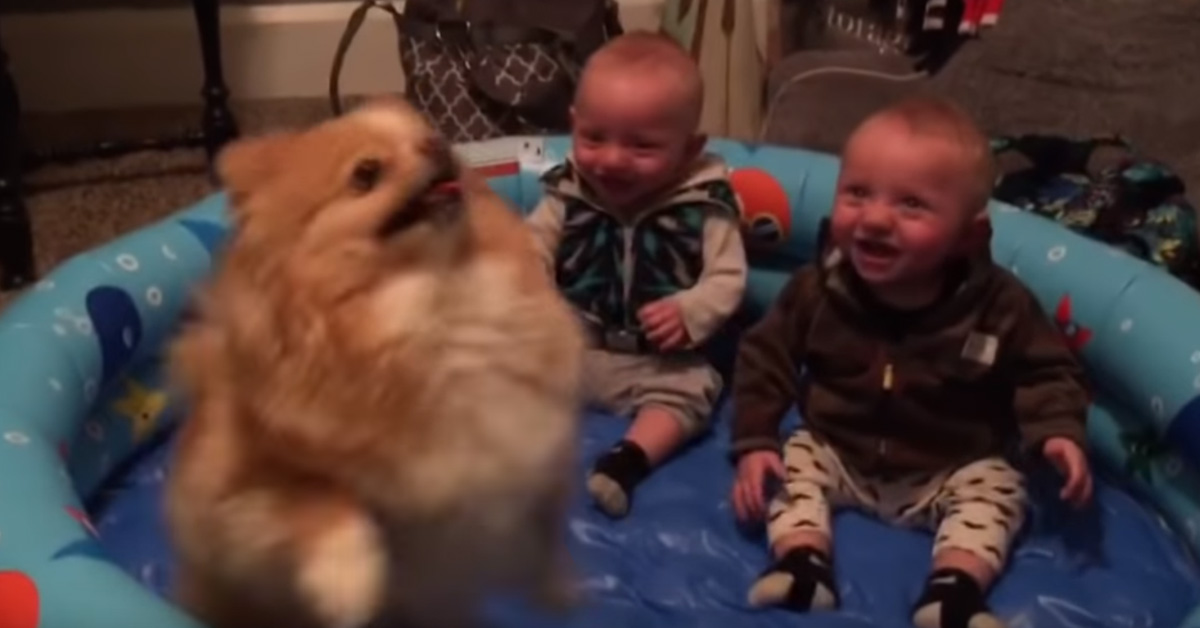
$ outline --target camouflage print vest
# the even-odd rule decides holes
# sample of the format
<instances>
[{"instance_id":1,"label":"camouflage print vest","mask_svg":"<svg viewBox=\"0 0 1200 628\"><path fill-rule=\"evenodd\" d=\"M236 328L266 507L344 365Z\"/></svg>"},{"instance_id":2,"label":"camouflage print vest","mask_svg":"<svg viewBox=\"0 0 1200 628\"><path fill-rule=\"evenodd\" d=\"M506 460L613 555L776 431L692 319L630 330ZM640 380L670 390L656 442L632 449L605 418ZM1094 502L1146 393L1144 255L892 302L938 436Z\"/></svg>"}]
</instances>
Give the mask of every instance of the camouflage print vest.
<instances>
[{"instance_id":1,"label":"camouflage print vest","mask_svg":"<svg viewBox=\"0 0 1200 628\"><path fill-rule=\"evenodd\" d=\"M705 217L716 211L737 219L739 211L732 187L723 176L694 176L670 196L628 223L605 211L581 193L571 165L568 161L543 174L543 182L552 193L557 192L564 203L564 224L555 257L555 273L559 288L566 297L587 319L605 329L638 330L637 311L647 304L695 285L702 273Z\"/></svg>"}]
</instances>

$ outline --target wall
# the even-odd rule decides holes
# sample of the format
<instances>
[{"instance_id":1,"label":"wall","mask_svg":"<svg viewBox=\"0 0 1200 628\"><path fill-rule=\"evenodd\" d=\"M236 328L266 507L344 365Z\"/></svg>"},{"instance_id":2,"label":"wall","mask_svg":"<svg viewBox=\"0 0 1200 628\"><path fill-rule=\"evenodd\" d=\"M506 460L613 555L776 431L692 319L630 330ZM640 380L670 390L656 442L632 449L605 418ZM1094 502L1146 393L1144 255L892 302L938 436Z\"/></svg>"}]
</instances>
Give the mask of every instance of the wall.
<instances>
[{"instance_id":1,"label":"wall","mask_svg":"<svg viewBox=\"0 0 1200 628\"><path fill-rule=\"evenodd\" d=\"M68 11L126 9L157 9L173 7L189 7L189 0L4 0L0 5L0 14L57 13ZM323 0L220 0L223 6L236 5L257 5L310 3L319 2Z\"/></svg>"},{"instance_id":2,"label":"wall","mask_svg":"<svg viewBox=\"0 0 1200 628\"><path fill-rule=\"evenodd\" d=\"M116 8L6 13L0 21L0 39L10 56L10 67L20 91L23 108L28 111L56 111L153 105L192 104L199 102L202 79L200 53L190 3L178 4L179 0L0 0L8 8L15 2L27 6L120 5L157 6L153 8ZM326 97L333 53L356 1L272 0L222 0L222 46L226 79L234 100L307 97ZM404 83L399 64L395 29L387 13L373 10L346 57L340 84L343 95L402 92ZM619 0L623 25L628 29L657 28L663 0ZM763 7L767 0L752 0Z\"/></svg>"}]
</instances>

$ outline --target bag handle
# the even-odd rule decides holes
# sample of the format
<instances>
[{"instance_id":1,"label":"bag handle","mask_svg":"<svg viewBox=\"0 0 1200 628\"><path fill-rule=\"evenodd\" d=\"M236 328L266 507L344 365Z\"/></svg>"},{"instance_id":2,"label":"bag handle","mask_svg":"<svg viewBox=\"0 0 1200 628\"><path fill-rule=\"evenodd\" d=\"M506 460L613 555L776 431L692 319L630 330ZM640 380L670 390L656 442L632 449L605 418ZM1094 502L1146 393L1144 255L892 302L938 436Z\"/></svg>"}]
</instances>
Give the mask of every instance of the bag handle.
<instances>
[{"instance_id":1,"label":"bag handle","mask_svg":"<svg viewBox=\"0 0 1200 628\"><path fill-rule=\"evenodd\" d=\"M373 8L382 9L391 15L398 38L403 37L405 32L404 15L390 0L364 0L352 11L336 49L329 78L328 91L331 108L335 115L341 115L343 109L340 96L339 81L346 54L366 18L366 14ZM544 29L531 29L551 44L553 60L566 74L572 84L577 83L581 68L577 60L564 50L575 45L574 38L570 35ZM614 0L605 0L603 15L603 40L610 39L622 33L617 4ZM472 78L470 56L464 48L471 45L473 31L477 28L469 22L463 21L466 30L464 39L449 47L453 48L467 72L467 81L478 83ZM456 15L462 17L462 0L455 0ZM441 24L434 24L438 39L442 39ZM476 83L475 89L486 94L487 89L481 89Z\"/></svg>"},{"instance_id":2,"label":"bag handle","mask_svg":"<svg viewBox=\"0 0 1200 628\"><path fill-rule=\"evenodd\" d=\"M339 81L346 54L354 38L357 34L365 20L367 12L372 8L382 9L391 15L396 26L397 38L402 36L401 22L403 15L389 0L363 0L352 12L335 51L329 81L328 91L331 108L335 115L341 115L343 109L341 103L339 87Z\"/></svg>"}]
</instances>

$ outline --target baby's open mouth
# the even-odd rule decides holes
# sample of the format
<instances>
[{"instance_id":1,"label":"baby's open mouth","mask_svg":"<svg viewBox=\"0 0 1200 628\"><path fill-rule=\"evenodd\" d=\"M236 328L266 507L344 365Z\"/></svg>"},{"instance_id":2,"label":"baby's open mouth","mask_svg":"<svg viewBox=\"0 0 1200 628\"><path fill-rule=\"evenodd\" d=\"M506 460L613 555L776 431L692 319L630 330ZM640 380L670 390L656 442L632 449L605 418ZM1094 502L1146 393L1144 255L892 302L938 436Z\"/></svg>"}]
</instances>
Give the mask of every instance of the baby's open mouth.
<instances>
[{"instance_id":1,"label":"baby's open mouth","mask_svg":"<svg viewBox=\"0 0 1200 628\"><path fill-rule=\"evenodd\" d=\"M871 257L880 258L888 258L893 257L899 254L899 249L891 244L882 241L874 240L856 240L855 245L859 252Z\"/></svg>"}]
</instances>

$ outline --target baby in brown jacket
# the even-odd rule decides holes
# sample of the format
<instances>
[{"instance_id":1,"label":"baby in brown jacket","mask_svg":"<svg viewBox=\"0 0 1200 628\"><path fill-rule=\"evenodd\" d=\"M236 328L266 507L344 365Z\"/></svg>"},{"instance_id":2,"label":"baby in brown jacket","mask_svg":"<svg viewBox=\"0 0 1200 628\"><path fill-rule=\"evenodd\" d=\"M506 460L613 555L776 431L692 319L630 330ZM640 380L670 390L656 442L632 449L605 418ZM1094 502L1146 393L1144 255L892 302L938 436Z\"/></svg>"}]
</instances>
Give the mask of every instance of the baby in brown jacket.
<instances>
[{"instance_id":1,"label":"baby in brown jacket","mask_svg":"<svg viewBox=\"0 0 1200 628\"><path fill-rule=\"evenodd\" d=\"M1060 497L1078 506L1090 499L1092 481L1084 449L1088 394L1079 363L1032 295L1013 275L995 265L989 256L986 206L994 178L988 141L964 112L942 101L916 97L876 113L857 128L846 144L829 231L831 243L823 258L795 273L765 317L744 336L735 370L733 448L739 464L732 498L737 516L744 521L765 519L774 562L749 591L752 605L780 605L800 611L835 608L839 602L831 566L831 508L857 507L896 525L936 528L932 570L911 619L918 628L990 628L1004 625L987 609L986 592L1005 564L1012 541L1024 521L1026 494L1022 476L1005 456L1014 440L1023 455L1041 454L1067 478ZM797 402L805 423L778 451L780 418ZM763 487L768 474L783 479L783 488L767 502Z\"/></svg>"}]
</instances>

